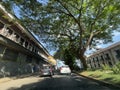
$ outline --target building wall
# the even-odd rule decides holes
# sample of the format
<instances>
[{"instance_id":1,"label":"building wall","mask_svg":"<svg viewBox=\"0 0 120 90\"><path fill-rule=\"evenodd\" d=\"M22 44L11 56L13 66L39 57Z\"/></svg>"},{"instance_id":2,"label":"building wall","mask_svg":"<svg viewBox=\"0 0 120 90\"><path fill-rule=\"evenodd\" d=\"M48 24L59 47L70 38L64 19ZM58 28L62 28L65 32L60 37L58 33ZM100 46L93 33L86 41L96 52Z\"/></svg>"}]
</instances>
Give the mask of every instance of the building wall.
<instances>
[{"instance_id":1,"label":"building wall","mask_svg":"<svg viewBox=\"0 0 120 90\"><path fill-rule=\"evenodd\" d=\"M102 50L96 51L97 52L93 54L88 57L87 58L87 63L90 68L95 68L93 69L101 68L103 64L104 65L109 65L111 67L117 63L120 62L120 42L119 42L115 44L110 46L111 47L106 48Z\"/></svg>"},{"instance_id":2,"label":"building wall","mask_svg":"<svg viewBox=\"0 0 120 90\"><path fill-rule=\"evenodd\" d=\"M26 64L27 66L26 59L26 55L19 52L12 50L14 49L9 49L9 48L1 44L0 45L0 77L7 76L13 76L23 74L29 73L30 69L29 71L27 70L25 69L27 69Z\"/></svg>"},{"instance_id":3,"label":"building wall","mask_svg":"<svg viewBox=\"0 0 120 90\"><path fill-rule=\"evenodd\" d=\"M24 29L11 14L6 11L4 7L0 5L0 77L7 76L13 76L17 75L26 74L30 73L39 72L39 67L41 67L43 63L47 63L47 58L49 55L49 53L47 51L35 38L29 31Z\"/></svg>"},{"instance_id":4,"label":"building wall","mask_svg":"<svg viewBox=\"0 0 120 90\"><path fill-rule=\"evenodd\" d=\"M33 52L18 44L7 38L2 35L0 35L0 77L7 76L12 76L24 74L39 72L39 70L43 63L47 63L43 60L45 59L43 58L34 52Z\"/></svg>"},{"instance_id":5,"label":"building wall","mask_svg":"<svg viewBox=\"0 0 120 90\"><path fill-rule=\"evenodd\" d=\"M0 77L9 76L14 76L19 75L32 73L39 72L40 67L41 67L43 62L42 61L41 63L42 59L34 56L31 56L28 52L28 54L18 51L16 51L13 49L8 47L1 44L0 45ZM22 51L22 48L21 49ZM24 52L24 49L23 50Z\"/></svg>"}]
</instances>

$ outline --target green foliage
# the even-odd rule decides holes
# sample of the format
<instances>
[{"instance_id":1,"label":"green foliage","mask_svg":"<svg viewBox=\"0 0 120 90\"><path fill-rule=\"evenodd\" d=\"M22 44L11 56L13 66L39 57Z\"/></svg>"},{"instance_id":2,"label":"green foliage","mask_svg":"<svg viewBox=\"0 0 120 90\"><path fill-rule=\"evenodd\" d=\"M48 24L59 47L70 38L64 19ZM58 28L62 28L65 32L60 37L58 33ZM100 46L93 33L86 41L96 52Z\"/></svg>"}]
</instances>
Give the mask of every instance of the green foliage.
<instances>
[{"instance_id":1,"label":"green foliage","mask_svg":"<svg viewBox=\"0 0 120 90\"><path fill-rule=\"evenodd\" d=\"M71 53L69 49L65 49L64 56L63 55L63 60L64 60L66 65L70 65L68 66L73 70L74 69L75 57L72 53L72 51Z\"/></svg>"},{"instance_id":2,"label":"green foliage","mask_svg":"<svg viewBox=\"0 0 120 90\"><path fill-rule=\"evenodd\" d=\"M109 65L105 64L106 65L102 65L102 70L108 71L106 70L111 70L111 67Z\"/></svg>"},{"instance_id":3,"label":"green foliage","mask_svg":"<svg viewBox=\"0 0 120 90\"><path fill-rule=\"evenodd\" d=\"M92 78L99 79L97 80L105 81L112 84L119 85L120 83L120 75L118 74L105 73L105 72L98 70L94 71L85 71L80 74L87 76L88 76Z\"/></svg>"},{"instance_id":4,"label":"green foliage","mask_svg":"<svg viewBox=\"0 0 120 90\"><path fill-rule=\"evenodd\" d=\"M118 63L117 64L113 66L111 70L112 70L114 74L120 74L120 62Z\"/></svg>"},{"instance_id":5,"label":"green foliage","mask_svg":"<svg viewBox=\"0 0 120 90\"><path fill-rule=\"evenodd\" d=\"M93 68L87 68L87 71L95 71L97 69Z\"/></svg>"},{"instance_id":6,"label":"green foliage","mask_svg":"<svg viewBox=\"0 0 120 90\"><path fill-rule=\"evenodd\" d=\"M111 67L108 65L102 65L102 71L111 71L115 74L120 74L120 62L116 64L112 67Z\"/></svg>"},{"instance_id":7,"label":"green foliage","mask_svg":"<svg viewBox=\"0 0 120 90\"><path fill-rule=\"evenodd\" d=\"M74 65L73 68L75 71L80 71L80 67L78 65Z\"/></svg>"}]
</instances>

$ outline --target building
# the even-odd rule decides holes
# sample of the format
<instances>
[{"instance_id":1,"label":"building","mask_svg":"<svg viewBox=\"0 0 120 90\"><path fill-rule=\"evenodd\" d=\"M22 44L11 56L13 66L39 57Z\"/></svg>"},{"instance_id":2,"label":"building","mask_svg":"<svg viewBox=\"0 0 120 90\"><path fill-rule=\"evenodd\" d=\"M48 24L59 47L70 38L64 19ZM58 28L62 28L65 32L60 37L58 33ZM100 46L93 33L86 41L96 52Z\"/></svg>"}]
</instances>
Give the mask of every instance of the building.
<instances>
[{"instance_id":1,"label":"building","mask_svg":"<svg viewBox=\"0 0 120 90\"><path fill-rule=\"evenodd\" d=\"M16 20L16 18L6 11L4 7L1 4L0 7L0 77L5 76L11 76L24 74L31 73L39 71L39 69L42 65L43 64L48 63L48 59L49 53L47 51L33 35L30 31L26 30L23 26L19 24L18 20Z\"/></svg>"},{"instance_id":2,"label":"building","mask_svg":"<svg viewBox=\"0 0 120 90\"><path fill-rule=\"evenodd\" d=\"M102 65L109 65L111 67L117 63L120 62L120 42L118 42L108 47L97 51L88 57L87 58L87 63L89 67L94 69L99 68L101 68Z\"/></svg>"}]
</instances>

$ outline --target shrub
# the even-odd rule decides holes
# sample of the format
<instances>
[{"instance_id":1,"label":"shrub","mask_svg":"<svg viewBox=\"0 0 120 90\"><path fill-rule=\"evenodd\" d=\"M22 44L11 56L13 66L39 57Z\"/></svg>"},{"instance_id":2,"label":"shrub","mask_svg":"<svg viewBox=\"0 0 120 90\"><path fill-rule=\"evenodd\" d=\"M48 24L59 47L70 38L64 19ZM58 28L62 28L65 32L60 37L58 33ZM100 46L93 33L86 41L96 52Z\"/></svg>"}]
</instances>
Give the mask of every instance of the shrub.
<instances>
[{"instance_id":1,"label":"shrub","mask_svg":"<svg viewBox=\"0 0 120 90\"><path fill-rule=\"evenodd\" d=\"M111 70L111 67L109 65L105 64L106 65L102 65L102 69L108 71L106 70Z\"/></svg>"},{"instance_id":2,"label":"shrub","mask_svg":"<svg viewBox=\"0 0 120 90\"><path fill-rule=\"evenodd\" d=\"M119 74L120 72L120 62L118 63L117 64L113 66L111 70L112 70L114 74Z\"/></svg>"}]
</instances>

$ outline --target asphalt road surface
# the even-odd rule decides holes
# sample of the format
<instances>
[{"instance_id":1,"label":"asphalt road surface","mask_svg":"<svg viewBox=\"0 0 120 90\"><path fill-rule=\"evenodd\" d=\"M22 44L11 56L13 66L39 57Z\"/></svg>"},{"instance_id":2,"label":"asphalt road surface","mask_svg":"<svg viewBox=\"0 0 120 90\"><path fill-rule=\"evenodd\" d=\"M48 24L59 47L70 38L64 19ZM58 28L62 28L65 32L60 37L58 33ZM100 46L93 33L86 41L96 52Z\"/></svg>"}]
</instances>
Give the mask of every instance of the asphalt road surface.
<instances>
[{"instance_id":1,"label":"asphalt road surface","mask_svg":"<svg viewBox=\"0 0 120 90\"><path fill-rule=\"evenodd\" d=\"M16 87L12 87L8 89L5 90L120 90L120 89L110 86L107 86L103 84L98 83L82 77L80 76L75 75L77 74L73 74L71 75L55 75L51 78L52 77L41 77L43 78L36 76L35 77L37 78L33 78L29 77L29 79L32 81L30 82L35 81L32 83L21 85L20 87L14 88ZM23 83L27 81L23 80L22 83L23 81ZM0 90L4 90L2 89L0 88ZM35 79L38 81L33 80Z\"/></svg>"}]
</instances>

